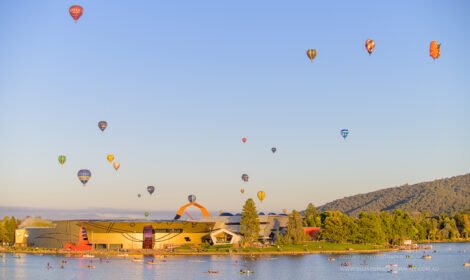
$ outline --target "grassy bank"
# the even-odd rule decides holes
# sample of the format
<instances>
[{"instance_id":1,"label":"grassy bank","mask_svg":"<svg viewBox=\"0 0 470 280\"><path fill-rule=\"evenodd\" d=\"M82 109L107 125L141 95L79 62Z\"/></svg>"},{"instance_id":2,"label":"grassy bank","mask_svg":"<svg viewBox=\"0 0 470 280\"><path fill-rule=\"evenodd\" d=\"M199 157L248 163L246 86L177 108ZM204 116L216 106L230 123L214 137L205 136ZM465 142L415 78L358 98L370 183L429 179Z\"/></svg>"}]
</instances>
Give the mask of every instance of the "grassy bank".
<instances>
[{"instance_id":1,"label":"grassy bank","mask_svg":"<svg viewBox=\"0 0 470 280\"><path fill-rule=\"evenodd\" d=\"M374 253L394 250L382 245L358 244L341 244L325 242L311 242L300 245L291 245L269 246L261 248L233 248L230 246L215 246L205 247L183 246L176 248L170 252L162 250L129 250L126 252L129 256L150 255L240 255L267 255L271 254L276 255L290 255L313 254L368 253ZM74 252L61 249L33 248L13 248L0 248L0 252L11 253L46 254L81 255L88 252ZM123 252L107 250L95 250L91 252L98 256L117 256L124 253Z\"/></svg>"}]
</instances>

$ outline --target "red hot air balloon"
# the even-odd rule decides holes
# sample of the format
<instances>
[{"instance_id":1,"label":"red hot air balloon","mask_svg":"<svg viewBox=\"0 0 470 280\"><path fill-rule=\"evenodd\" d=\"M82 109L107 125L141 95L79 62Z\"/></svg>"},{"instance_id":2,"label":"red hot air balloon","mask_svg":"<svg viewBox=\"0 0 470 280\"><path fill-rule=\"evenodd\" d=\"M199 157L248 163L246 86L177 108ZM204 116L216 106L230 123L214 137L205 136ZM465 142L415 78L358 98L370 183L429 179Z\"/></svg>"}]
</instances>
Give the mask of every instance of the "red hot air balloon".
<instances>
[{"instance_id":1,"label":"red hot air balloon","mask_svg":"<svg viewBox=\"0 0 470 280\"><path fill-rule=\"evenodd\" d=\"M246 143L247 142L247 138L245 137L243 137L242 140L243 143Z\"/></svg>"},{"instance_id":2,"label":"red hot air balloon","mask_svg":"<svg viewBox=\"0 0 470 280\"><path fill-rule=\"evenodd\" d=\"M81 16L82 16L83 12L83 8L81 6L77 5L73 5L69 8L69 12L73 19L74 19L76 23Z\"/></svg>"}]
</instances>

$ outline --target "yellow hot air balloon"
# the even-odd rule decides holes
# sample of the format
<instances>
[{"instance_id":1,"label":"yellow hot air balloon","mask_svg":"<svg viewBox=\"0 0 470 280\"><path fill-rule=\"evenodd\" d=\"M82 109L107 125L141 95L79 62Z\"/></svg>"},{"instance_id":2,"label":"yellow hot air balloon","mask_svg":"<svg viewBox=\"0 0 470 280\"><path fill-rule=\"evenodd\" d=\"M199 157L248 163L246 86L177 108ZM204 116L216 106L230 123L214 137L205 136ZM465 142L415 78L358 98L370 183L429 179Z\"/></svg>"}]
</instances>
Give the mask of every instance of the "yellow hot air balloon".
<instances>
[{"instance_id":1,"label":"yellow hot air balloon","mask_svg":"<svg viewBox=\"0 0 470 280\"><path fill-rule=\"evenodd\" d=\"M107 157L107 159L109 163L113 162L114 158L114 155L112 154L108 154Z\"/></svg>"},{"instance_id":2,"label":"yellow hot air balloon","mask_svg":"<svg viewBox=\"0 0 470 280\"><path fill-rule=\"evenodd\" d=\"M262 201L263 203L263 201L265 198L265 192L263 191L259 191L257 194L257 196L261 203Z\"/></svg>"},{"instance_id":3,"label":"yellow hot air balloon","mask_svg":"<svg viewBox=\"0 0 470 280\"><path fill-rule=\"evenodd\" d=\"M113 166L116 171L120 168L120 163L118 162L114 162Z\"/></svg>"}]
</instances>

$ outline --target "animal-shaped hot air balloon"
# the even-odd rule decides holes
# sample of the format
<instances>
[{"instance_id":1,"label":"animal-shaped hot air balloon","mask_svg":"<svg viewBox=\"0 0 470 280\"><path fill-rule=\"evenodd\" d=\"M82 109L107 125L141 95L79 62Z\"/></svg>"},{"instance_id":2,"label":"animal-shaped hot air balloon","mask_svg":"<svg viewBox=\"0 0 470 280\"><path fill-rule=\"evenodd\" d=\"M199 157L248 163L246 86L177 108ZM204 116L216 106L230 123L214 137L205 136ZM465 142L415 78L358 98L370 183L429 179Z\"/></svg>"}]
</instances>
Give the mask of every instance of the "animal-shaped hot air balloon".
<instances>
[{"instance_id":1,"label":"animal-shaped hot air balloon","mask_svg":"<svg viewBox=\"0 0 470 280\"><path fill-rule=\"evenodd\" d=\"M91 177L91 173L90 170L84 169L80 170L79 170L77 174L79 180L82 182L83 186L85 186L87 182L88 182Z\"/></svg>"},{"instance_id":2,"label":"animal-shaped hot air balloon","mask_svg":"<svg viewBox=\"0 0 470 280\"><path fill-rule=\"evenodd\" d=\"M245 137L243 137L242 140L243 143L246 143L247 142L247 138Z\"/></svg>"},{"instance_id":3,"label":"animal-shaped hot air balloon","mask_svg":"<svg viewBox=\"0 0 470 280\"><path fill-rule=\"evenodd\" d=\"M58 158L59 163L63 166L66 160L66 156L64 155L59 155Z\"/></svg>"},{"instance_id":4,"label":"animal-shaped hot air balloon","mask_svg":"<svg viewBox=\"0 0 470 280\"><path fill-rule=\"evenodd\" d=\"M245 191L244 187L243 189L242 187L240 190L240 194L241 192L243 194Z\"/></svg>"},{"instance_id":5,"label":"animal-shaped hot air balloon","mask_svg":"<svg viewBox=\"0 0 470 280\"><path fill-rule=\"evenodd\" d=\"M114 158L114 155L112 154L108 154L107 157L107 159L109 163L113 162Z\"/></svg>"},{"instance_id":6,"label":"animal-shaped hot air balloon","mask_svg":"<svg viewBox=\"0 0 470 280\"><path fill-rule=\"evenodd\" d=\"M76 23L81 16L82 16L83 12L83 8L81 6L77 5L73 5L69 8L69 12L72 17L73 18Z\"/></svg>"},{"instance_id":7,"label":"animal-shaped hot air balloon","mask_svg":"<svg viewBox=\"0 0 470 280\"><path fill-rule=\"evenodd\" d=\"M147 189L148 193L151 195L154 193L155 189L155 187L153 186L148 186Z\"/></svg>"},{"instance_id":8,"label":"animal-shaped hot air balloon","mask_svg":"<svg viewBox=\"0 0 470 280\"><path fill-rule=\"evenodd\" d=\"M188 196L188 200L191 204L192 203L196 201L196 196L192 194Z\"/></svg>"},{"instance_id":9,"label":"animal-shaped hot air balloon","mask_svg":"<svg viewBox=\"0 0 470 280\"><path fill-rule=\"evenodd\" d=\"M368 51L369 55L371 55L374 50L375 46L375 44L374 40L370 39L367 39L365 43L366 50Z\"/></svg>"},{"instance_id":10,"label":"animal-shaped hot air balloon","mask_svg":"<svg viewBox=\"0 0 470 280\"><path fill-rule=\"evenodd\" d=\"M257 194L257 196L261 203L262 201L263 203L263 201L265 198L265 192L263 191L259 191Z\"/></svg>"},{"instance_id":11,"label":"animal-shaped hot air balloon","mask_svg":"<svg viewBox=\"0 0 470 280\"><path fill-rule=\"evenodd\" d=\"M349 133L349 130L347 129L342 129L340 132L341 136L345 139L346 139Z\"/></svg>"},{"instance_id":12,"label":"animal-shaped hot air balloon","mask_svg":"<svg viewBox=\"0 0 470 280\"><path fill-rule=\"evenodd\" d=\"M118 162L114 162L113 165L114 169L117 171L120 167L120 163Z\"/></svg>"},{"instance_id":13,"label":"animal-shaped hot air balloon","mask_svg":"<svg viewBox=\"0 0 470 280\"><path fill-rule=\"evenodd\" d=\"M430 55L434 60L440 57L440 50L441 44L436 41L431 41L430 46L430 52L429 50Z\"/></svg>"},{"instance_id":14,"label":"animal-shaped hot air balloon","mask_svg":"<svg viewBox=\"0 0 470 280\"><path fill-rule=\"evenodd\" d=\"M317 51L314 49L311 49L307 50L307 55L308 57L311 61L312 63L315 58L317 54Z\"/></svg>"},{"instance_id":15,"label":"animal-shaped hot air balloon","mask_svg":"<svg viewBox=\"0 0 470 280\"><path fill-rule=\"evenodd\" d=\"M271 149L272 153L276 153L277 149L276 147L272 147Z\"/></svg>"},{"instance_id":16,"label":"animal-shaped hot air balloon","mask_svg":"<svg viewBox=\"0 0 470 280\"><path fill-rule=\"evenodd\" d=\"M246 174L242 174L241 178L244 182L248 182L249 180L249 176Z\"/></svg>"},{"instance_id":17,"label":"animal-shaped hot air balloon","mask_svg":"<svg viewBox=\"0 0 470 280\"><path fill-rule=\"evenodd\" d=\"M108 125L106 121L100 121L98 124L99 129L102 131L104 131L107 127Z\"/></svg>"}]
</instances>

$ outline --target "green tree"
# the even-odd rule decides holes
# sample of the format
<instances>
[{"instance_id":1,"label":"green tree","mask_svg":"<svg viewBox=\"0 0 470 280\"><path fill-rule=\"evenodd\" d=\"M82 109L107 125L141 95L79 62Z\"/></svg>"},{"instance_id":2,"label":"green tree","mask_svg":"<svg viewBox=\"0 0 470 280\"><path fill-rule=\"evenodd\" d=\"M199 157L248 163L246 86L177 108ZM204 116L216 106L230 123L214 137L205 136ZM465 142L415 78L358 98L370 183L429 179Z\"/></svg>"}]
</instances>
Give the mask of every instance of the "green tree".
<instances>
[{"instance_id":1,"label":"green tree","mask_svg":"<svg viewBox=\"0 0 470 280\"><path fill-rule=\"evenodd\" d=\"M301 244L304 240L305 242L306 238L303 227L303 219L300 213L295 210L293 210L291 214L289 216L287 227L287 233L284 238L284 243L289 244Z\"/></svg>"},{"instance_id":2,"label":"green tree","mask_svg":"<svg viewBox=\"0 0 470 280\"><path fill-rule=\"evenodd\" d=\"M348 217L344 214L338 211L328 211L324 213L323 228L321 232L321 238L334 242L342 243L347 241L348 235L350 232L347 227L349 221Z\"/></svg>"},{"instance_id":3,"label":"green tree","mask_svg":"<svg viewBox=\"0 0 470 280\"><path fill-rule=\"evenodd\" d=\"M358 224L358 228L359 232L357 241L360 243L366 243L383 244L385 241L385 235L382 229L382 224L380 218L377 214L370 212L363 212L359 215Z\"/></svg>"},{"instance_id":4,"label":"green tree","mask_svg":"<svg viewBox=\"0 0 470 280\"><path fill-rule=\"evenodd\" d=\"M317 224L318 216L318 211L315 206L311 203L309 203L306 210L305 211L305 218L304 225L308 227L313 227L320 226L320 224Z\"/></svg>"},{"instance_id":5,"label":"green tree","mask_svg":"<svg viewBox=\"0 0 470 280\"><path fill-rule=\"evenodd\" d=\"M245 203L243 207L241 219L240 224L240 232L244 237L242 243L243 246L250 246L257 242L259 237L260 228L259 219L257 212L255 202L250 197Z\"/></svg>"}]
</instances>

